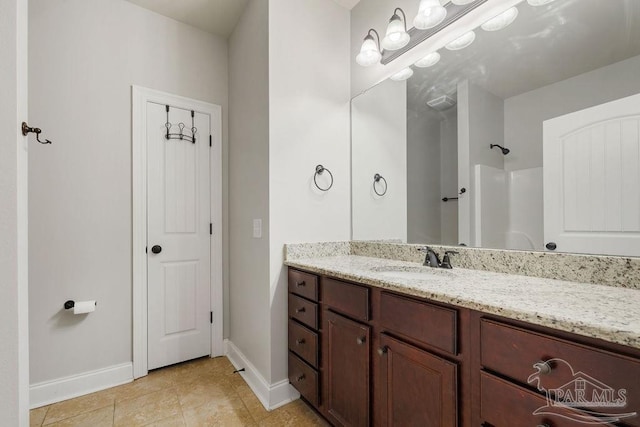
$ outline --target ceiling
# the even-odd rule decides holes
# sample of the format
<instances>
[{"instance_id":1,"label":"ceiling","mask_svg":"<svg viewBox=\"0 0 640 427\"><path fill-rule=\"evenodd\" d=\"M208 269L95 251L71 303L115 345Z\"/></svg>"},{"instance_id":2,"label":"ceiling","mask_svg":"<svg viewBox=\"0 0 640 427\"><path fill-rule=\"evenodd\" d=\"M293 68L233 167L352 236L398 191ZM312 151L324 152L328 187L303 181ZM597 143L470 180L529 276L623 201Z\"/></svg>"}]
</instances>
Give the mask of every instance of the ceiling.
<instances>
[{"instance_id":1,"label":"ceiling","mask_svg":"<svg viewBox=\"0 0 640 427\"><path fill-rule=\"evenodd\" d=\"M216 35L226 38L232 33L249 0L127 0L144 8ZM360 0L332 0L349 10L355 6Z\"/></svg>"},{"instance_id":2,"label":"ceiling","mask_svg":"<svg viewBox=\"0 0 640 427\"><path fill-rule=\"evenodd\" d=\"M542 87L640 54L640 0L557 0L548 6L532 7L525 2L518 4L519 14L515 22L504 30L493 32L486 32L480 29L476 30L477 38L471 46L456 52L441 49L442 61L430 68L422 69L414 67L415 74L408 82L409 103L411 108L422 109L427 100L446 94L455 97L458 82L467 79L504 99Z\"/></svg>"}]
</instances>

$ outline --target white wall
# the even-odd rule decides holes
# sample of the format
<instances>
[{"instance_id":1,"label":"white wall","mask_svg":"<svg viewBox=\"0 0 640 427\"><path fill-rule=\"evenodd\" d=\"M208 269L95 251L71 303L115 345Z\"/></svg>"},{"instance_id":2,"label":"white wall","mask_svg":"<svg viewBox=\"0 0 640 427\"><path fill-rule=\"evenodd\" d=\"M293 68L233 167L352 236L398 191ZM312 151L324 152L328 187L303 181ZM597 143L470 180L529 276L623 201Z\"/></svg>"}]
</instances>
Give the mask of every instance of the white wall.
<instances>
[{"instance_id":1,"label":"white wall","mask_svg":"<svg viewBox=\"0 0 640 427\"><path fill-rule=\"evenodd\" d=\"M458 188L458 157L457 153L458 147L457 124L457 108L451 108L442 114L443 118L440 123L440 133L441 137L440 156L441 173L440 177L441 197L457 197ZM441 211L441 243L444 245L456 245L459 243L458 238L458 208L459 204L457 201L443 202L440 201Z\"/></svg>"},{"instance_id":2,"label":"white wall","mask_svg":"<svg viewBox=\"0 0 640 427\"><path fill-rule=\"evenodd\" d=\"M406 119L407 137L406 162L408 172L401 179L406 180L407 190L407 243L442 243L441 232L441 176L441 126L439 114L435 112L425 111L415 111L408 109ZM380 226L385 227L384 222Z\"/></svg>"},{"instance_id":3,"label":"white wall","mask_svg":"<svg viewBox=\"0 0 640 427\"><path fill-rule=\"evenodd\" d=\"M25 426L29 425L28 400L29 374L28 370L29 350L28 346L27 257L27 144L33 144L32 138L23 138L19 130L19 123L27 119L27 0L0 0L0 94L0 128L6 130L0 148L0 300L4 304L0 314L0 376L0 425L13 426Z\"/></svg>"},{"instance_id":4,"label":"white wall","mask_svg":"<svg viewBox=\"0 0 640 427\"><path fill-rule=\"evenodd\" d=\"M351 109L351 151L352 161L351 168L352 190L352 239L357 240L375 240L392 239L407 242L407 87L406 82L397 82L388 79L352 100ZM384 196L377 196L373 190L373 177L377 172L387 180L388 190ZM411 139L417 146L419 141L415 137ZM383 184L377 186L379 192L383 190Z\"/></svg>"},{"instance_id":5,"label":"white wall","mask_svg":"<svg viewBox=\"0 0 640 427\"><path fill-rule=\"evenodd\" d=\"M230 226L230 331L229 338L263 375L270 371L270 343L269 242L269 92L268 69L269 65L268 2L261 0L250 0L229 40L229 127L230 149L229 158ZM252 237L252 219L262 219L263 228L261 240Z\"/></svg>"},{"instance_id":6,"label":"white wall","mask_svg":"<svg viewBox=\"0 0 640 427\"><path fill-rule=\"evenodd\" d=\"M121 0L32 0L30 10L30 118L54 144L45 149L33 150L29 164L31 185L29 197L30 241L30 334L32 384L132 361L131 176L131 85L139 85L221 105L223 109L223 158L226 154L227 82L227 48L224 40ZM63 313L62 306L66 299L97 299L98 310L84 318Z\"/></svg>"},{"instance_id":7,"label":"white wall","mask_svg":"<svg viewBox=\"0 0 640 427\"><path fill-rule=\"evenodd\" d=\"M272 383L287 378L287 290L286 269L283 265L283 247L285 243L343 240L350 238L349 119L349 44L350 34L349 11L331 1L323 0L269 0L269 198L271 314L271 372L268 378ZM336 181L330 191L321 193L313 187L313 174L317 163L330 169Z\"/></svg>"},{"instance_id":8,"label":"white wall","mask_svg":"<svg viewBox=\"0 0 640 427\"><path fill-rule=\"evenodd\" d=\"M505 170L518 170L542 166L542 122L548 119L635 94L640 92L640 55L632 58L537 89L505 100L504 139L511 152L505 159Z\"/></svg>"},{"instance_id":9,"label":"white wall","mask_svg":"<svg viewBox=\"0 0 640 427\"><path fill-rule=\"evenodd\" d=\"M508 186L507 175L504 170L479 164L474 166L474 219L475 245L481 247L505 249L509 217L508 202Z\"/></svg>"}]
</instances>

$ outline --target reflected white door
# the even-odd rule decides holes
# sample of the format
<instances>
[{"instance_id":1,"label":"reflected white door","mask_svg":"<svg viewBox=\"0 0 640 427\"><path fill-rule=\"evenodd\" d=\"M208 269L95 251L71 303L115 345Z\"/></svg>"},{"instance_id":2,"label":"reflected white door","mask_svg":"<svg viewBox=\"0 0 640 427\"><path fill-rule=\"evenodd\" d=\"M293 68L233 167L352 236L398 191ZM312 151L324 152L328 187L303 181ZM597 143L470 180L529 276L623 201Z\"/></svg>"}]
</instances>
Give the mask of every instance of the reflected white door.
<instances>
[{"instance_id":1,"label":"reflected white door","mask_svg":"<svg viewBox=\"0 0 640 427\"><path fill-rule=\"evenodd\" d=\"M640 255L640 95L634 95L546 121L544 123L544 231L546 244L555 243L558 251L621 255Z\"/></svg>"},{"instance_id":2,"label":"reflected white door","mask_svg":"<svg viewBox=\"0 0 640 427\"><path fill-rule=\"evenodd\" d=\"M195 112L196 144L186 140L165 139L167 117L166 106L149 102L147 106L147 173L148 251L147 256L148 278L147 284L148 300L148 370L207 355L211 353L210 294L210 160L209 151L210 115ZM170 106L171 133L179 133L178 123L185 123L184 135L191 135L191 111Z\"/></svg>"}]
</instances>

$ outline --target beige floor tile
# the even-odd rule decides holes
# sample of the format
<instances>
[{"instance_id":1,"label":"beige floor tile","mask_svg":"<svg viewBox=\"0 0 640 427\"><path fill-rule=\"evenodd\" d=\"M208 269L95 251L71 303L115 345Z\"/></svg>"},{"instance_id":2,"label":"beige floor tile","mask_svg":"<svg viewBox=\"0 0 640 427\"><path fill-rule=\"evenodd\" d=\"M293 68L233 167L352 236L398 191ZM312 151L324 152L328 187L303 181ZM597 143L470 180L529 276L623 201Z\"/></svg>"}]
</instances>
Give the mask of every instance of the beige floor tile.
<instances>
[{"instance_id":1,"label":"beige floor tile","mask_svg":"<svg viewBox=\"0 0 640 427\"><path fill-rule=\"evenodd\" d=\"M270 412L270 415L262 420L257 424L261 427L274 427L278 426L287 427L317 426L328 427L329 425L326 421L319 416L301 400L297 400L293 402Z\"/></svg>"},{"instance_id":2,"label":"beige floor tile","mask_svg":"<svg viewBox=\"0 0 640 427\"><path fill-rule=\"evenodd\" d=\"M180 403L183 410L197 407L218 400L240 399L232 386L224 382L217 382L213 379L207 381L184 384L178 384L175 388L177 392Z\"/></svg>"},{"instance_id":3,"label":"beige floor tile","mask_svg":"<svg viewBox=\"0 0 640 427\"><path fill-rule=\"evenodd\" d=\"M248 411L240 399L220 399L195 408L186 409L183 413L185 421L187 427L214 426L234 427L237 426L254 426L256 425Z\"/></svg>"},{"instance_id":4,"label":"beige floor tile","mask_svg":"<svg viewBox=\"0 0 640 427\"><path fill-rule=\"evenodd\" d=\"M169 379L163 376L154 375L150 375L137 379L130 383L110 389L115 398L116 403L126 400L143 396L152 393L168 389L173 387L173 382Z\"/></svg>"},{"instance_id":5,"label":"beige floor tile","mask_svg":"<svg viewBox=\"0 0 640 427\"><path fill-rule=\"evenodd\" d=\"M253 392L248 385L244 384L246 385L236 388L236 391L242 400L255 422L259 422L270 415L270 412L266 410L260 401Z\"/></svg>"},{"instance_id":6,"label":"beige floor tile","mask_svg":"<svg viewBox=\"0 0 640 427\"><path fill-rule=\"evenodd\" d=\"M93 411L89 412L69 418L63 420L50 425L52 427L112 427L113 423L114 409L112 405Z\"/></svg>"},{"instance_id":7,"label":"beige floor tile","mask_svg":"<svg viewBox=\"0 0 640 427\"><path fill-rule=\"evenodd\" d=\"M44 407L37 408L30 411L30 427L37 427L41 426L45 418L47 412L49 408L49 406L42 406Z\"/></svg>"},{"instance_id":8,"label":"beige floor tile","mask_svg":"<svg viewBox=\"0 0 640 427\"><path fill-rule=\"evenodd\" d=\"M113 388L103 391L94 393L57 403L50 405L45 417L43 426L62 420L89 412L109 406L113 408L114 400Z\"/></svg>"},{"instance_id":9,"label":"beige floor tile","mask_svg":"<svg viewBox=\"0 0 640 427\"><path fill-rule=\"evenodd\" d=\"M179 414L168 418L148 424L144 427L184 427L185 425L184 419L182 414Z\"/></svg>"},{"instance_id":10,"label":"beige floor tile","mask_svg":"<svg viewBox=\"0 0 640 427\"><path fill-rule=\"evenodd\" d=\"M130 399L116 402L115 407L114 425L127 427L142 426L181 414L181 410L177 394L174 388L170 389L146 394L140 397Z\"/></svg>"}]
</instances>

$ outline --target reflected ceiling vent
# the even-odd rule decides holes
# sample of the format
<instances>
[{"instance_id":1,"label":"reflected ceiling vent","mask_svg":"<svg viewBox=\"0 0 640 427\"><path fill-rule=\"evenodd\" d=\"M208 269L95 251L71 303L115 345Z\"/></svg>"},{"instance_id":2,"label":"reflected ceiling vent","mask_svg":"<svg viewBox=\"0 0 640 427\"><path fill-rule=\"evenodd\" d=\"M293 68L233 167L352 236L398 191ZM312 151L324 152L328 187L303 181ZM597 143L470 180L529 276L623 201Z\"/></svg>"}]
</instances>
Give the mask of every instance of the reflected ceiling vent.
<instances>
[{"instance_id":1,"label":"reflected ceiling vent","mask_svg":"<svg viewBox=\"0 0 640 427\"><path fill-rule=\"evenodd\" d=\"M427 101L427 105L432 108L438 111L443 111L448 109L456 105L456 100L446 95L441 96Z\"/></svg>"}]
</instances>

